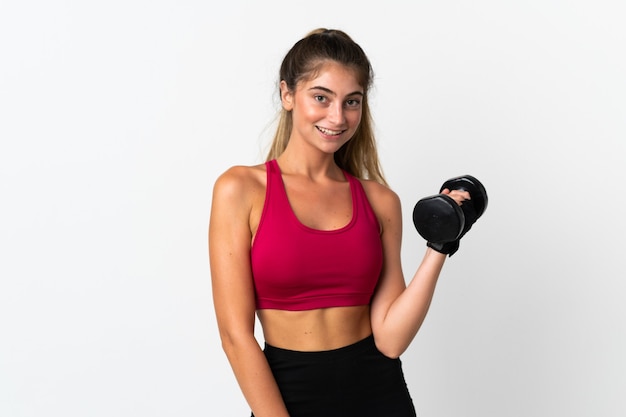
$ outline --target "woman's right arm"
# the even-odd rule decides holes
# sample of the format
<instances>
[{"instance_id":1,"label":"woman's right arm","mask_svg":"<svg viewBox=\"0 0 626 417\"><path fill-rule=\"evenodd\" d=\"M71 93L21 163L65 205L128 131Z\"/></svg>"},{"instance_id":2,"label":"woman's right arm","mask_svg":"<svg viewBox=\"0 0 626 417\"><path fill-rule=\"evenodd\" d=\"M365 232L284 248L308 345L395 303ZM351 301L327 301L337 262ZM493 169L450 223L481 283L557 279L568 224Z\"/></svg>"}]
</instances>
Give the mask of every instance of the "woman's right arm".
<instances>
[{"instance_id":1,"label":"woman's right arm","mask_svg":"<svg viewBox=\"0 0 626 417\"><path fill-rule=\"evenodd\" d=\"M266 359L254 335L255 315L255 302L253 281L250 264L251 233L250 222L251 209L261 187L251 173L252 168L236 167L225 172L216 182L214 187L209 226L209 253L213 299L222 346L225 352L243 394L256 417L288 417L287 411Z\"/></svg>"}]
</instances>

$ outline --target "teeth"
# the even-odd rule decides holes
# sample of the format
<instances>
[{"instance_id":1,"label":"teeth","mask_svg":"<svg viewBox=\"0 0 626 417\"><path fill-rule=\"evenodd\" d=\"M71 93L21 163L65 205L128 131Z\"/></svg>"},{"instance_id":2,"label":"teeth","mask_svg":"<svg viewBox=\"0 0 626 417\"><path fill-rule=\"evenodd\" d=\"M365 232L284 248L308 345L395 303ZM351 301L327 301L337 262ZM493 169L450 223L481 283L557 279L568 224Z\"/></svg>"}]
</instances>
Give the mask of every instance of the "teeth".
<instances>
[{"instance_id":1,"label":"teeth","mask_svg":"<svg viewBox=\"0 0 626 417\"><path fill-rule=\"evenodd\" d=\"M329 135L338 135L342 133L342 131L335 131L324 128L318 126L317 128L323 133Z\"/></svg>"}]
</instances>

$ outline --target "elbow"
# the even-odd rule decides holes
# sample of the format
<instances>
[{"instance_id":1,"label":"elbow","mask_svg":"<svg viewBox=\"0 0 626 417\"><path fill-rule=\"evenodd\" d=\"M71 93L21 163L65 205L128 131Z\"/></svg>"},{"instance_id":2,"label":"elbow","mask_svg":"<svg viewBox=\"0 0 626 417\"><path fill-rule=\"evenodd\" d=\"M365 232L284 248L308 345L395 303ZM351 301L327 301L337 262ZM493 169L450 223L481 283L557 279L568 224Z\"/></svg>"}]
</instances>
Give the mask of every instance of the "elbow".
<instances>
[{"instance_id":1,"label":"elbow","mask_svg":"<svg viewBox=\"0 0 626 417\"><path fill-rule=\"evenodd\" d=\"M246 350L253 346L259 347L258 343L253 333L245 332L237 332L223 331L220 332L221 346L227 357L230 359L237 357L242 350Z\"/></svg>"},{"instance_id":2,"label":"elbow","mask_svg":"<svg viewBox=\"0 0 626 417\"><path fill-rule=\"evenodd\" d=\"M224 333L220 332L220 336L221 346L222 349L226 354L228 357L229 352L233 350L236 345L235 339L228 333Z\"/></svg>"},{"instance_id":3,"label":"elbow","mask_svg":"<svg viewBox=\"0 0 626 417\"><path fill-rule=\"evenodd\" d=\"M390 341L380 341L375 338L376 347L380 353L387 357L391 359L397 359L403 354L407 347L404 347L400 344L396 342Z\"/></svg>"}]
</instances>

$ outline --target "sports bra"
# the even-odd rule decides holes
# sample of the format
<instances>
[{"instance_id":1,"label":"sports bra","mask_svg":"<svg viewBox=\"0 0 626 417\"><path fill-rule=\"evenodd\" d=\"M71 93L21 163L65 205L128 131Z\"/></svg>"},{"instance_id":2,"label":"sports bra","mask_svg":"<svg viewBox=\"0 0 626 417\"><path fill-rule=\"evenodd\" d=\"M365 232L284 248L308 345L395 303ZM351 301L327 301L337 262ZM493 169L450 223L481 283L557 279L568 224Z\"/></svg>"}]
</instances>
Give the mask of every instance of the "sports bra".
<instances>
[{"instance_id":1,"label":"sports bra","mask_svg":"<svg viewBox=\"0 0 626 417\"><path fill-rule=\"evenodd\" d=\"M302 224L296 216L289 203L279 166L275 160L266 162L267 180L265 201L260 221L251 250L251 264L254 282L257 309L273 309L299 311L332 307L365 305L369 304L380 275L383 259L380 226L360 181L344 170L344 174L349 183L352 200L352 218L348 224L338 229L330 230L318 230Z\"/></svg>"}]
</instances>

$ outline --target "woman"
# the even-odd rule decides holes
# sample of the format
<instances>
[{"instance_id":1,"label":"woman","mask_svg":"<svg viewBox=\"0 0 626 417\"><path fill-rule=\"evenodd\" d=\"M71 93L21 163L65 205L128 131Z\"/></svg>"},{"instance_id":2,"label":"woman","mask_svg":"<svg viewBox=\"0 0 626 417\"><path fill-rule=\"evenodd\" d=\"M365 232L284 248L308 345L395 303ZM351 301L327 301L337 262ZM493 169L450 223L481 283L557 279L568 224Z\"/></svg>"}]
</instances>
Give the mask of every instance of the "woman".
<instances>
[{"instance_id":1,"label":"woman","mask_svg":"<svg viewBox=\"0 0 626 417\"><path fill-rule=\"evenodd\" d=\"M367 99L372 77L370 62L360 47L343 31L317 29L295 44L284 58L280 71L281 118L266 164L230 168L215 182L209 230L209 250L214 302L222 344L244 396L256 417L353 416L402 417L416 415L405 383L399 356L406 350L426 316L446 255L428 247L419 267L407 287L402 273L400 257L402 223L399 197L387 187L379 165ZM262 350L254 336L255 313L262 327L266 346ZM443 191L460 204L470 196L466 191Z\"/></svg>"}]
</instances>

